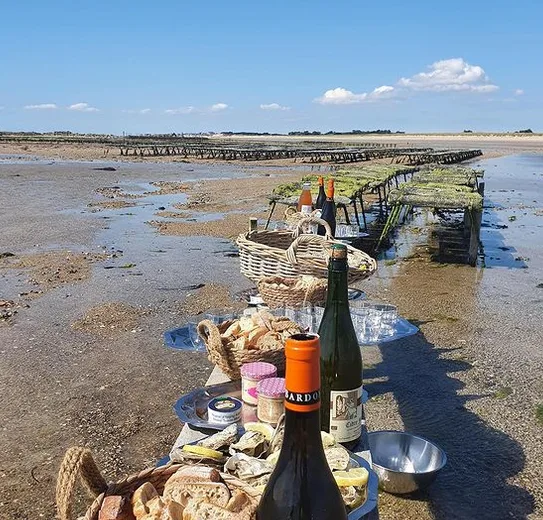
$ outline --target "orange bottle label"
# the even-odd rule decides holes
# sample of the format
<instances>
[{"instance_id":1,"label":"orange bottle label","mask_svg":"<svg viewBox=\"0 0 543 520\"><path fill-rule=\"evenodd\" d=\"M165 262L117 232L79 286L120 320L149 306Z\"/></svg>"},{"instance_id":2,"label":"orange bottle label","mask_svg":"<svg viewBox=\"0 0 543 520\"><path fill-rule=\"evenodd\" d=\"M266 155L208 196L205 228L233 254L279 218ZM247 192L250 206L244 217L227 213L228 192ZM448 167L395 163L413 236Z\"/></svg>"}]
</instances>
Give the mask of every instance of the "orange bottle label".
<instances>
[{"instance_id":1,"label":"orange bottle label","mask_svg":"<svg viewBox=\"0 0 543 520\"><path fill-rule=\"evenodd\" d=\"M287 339L285 348L286 368L285 384L286 388L285 397L285 408L297 412L308 412L318 410L320 406L320 345L318 336L313 334L297 334Z\"/></svg>"}]
</instances>

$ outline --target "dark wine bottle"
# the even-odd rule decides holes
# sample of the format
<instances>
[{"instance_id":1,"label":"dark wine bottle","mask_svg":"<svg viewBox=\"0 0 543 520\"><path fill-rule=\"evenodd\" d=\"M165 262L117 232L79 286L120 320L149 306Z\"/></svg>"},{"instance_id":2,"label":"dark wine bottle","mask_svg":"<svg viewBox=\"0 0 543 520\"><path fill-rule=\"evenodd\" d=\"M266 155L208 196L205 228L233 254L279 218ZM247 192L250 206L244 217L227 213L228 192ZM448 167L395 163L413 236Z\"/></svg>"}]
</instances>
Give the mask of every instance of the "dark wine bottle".
<instances>
[{"instance_id":1,"label":"dark wine bottle","mask_svg":"<svg viewBox=\"0 0 543 520\"><path fill-rule=\"evenodd\" d=\"M257 511L257 520L347 520L347 515L343 500L325 457L320 431L319 409L320 405L319 387L320 383L319 344L318 336L311 334L297 334L286 340L285 352L286 358L285 428L283 444L277 463L261 498Z\"/></svg>"},{"instance_id":2,"label":"dark wine bottle","mask_svg":"<svg viewBox=\"0 0 543 520\"><path fill-rule=\"evenodd\" d=\"M351 450L358 444L361 434L362 406L361 400L362 392L362 357L355 330L351 318L348 300L348 278L347 247L341 244L334 244L328 270L328 287L327 300L319 330L321 346L321 390L323 406L321 410L321 427L323 431L329 431L339 443Z\"/></svg>"},{"instance_id":3,"label":"dark wine bottle","mask_svg":"<svg viewBox=\"0 0 543 520\"><path fill-rule=\"evenodd\" d=\"M328 184L327 197L322 209L321 218L327 222L331 228L332 236L336 235L335 234L336 224L336 207L334 199L334 179L329 179ZM324 226L318 226L317 234L324 236L325 234L325 230Z\"/></svg>"},{"instance_id":4,"label":"dark wine bottle","mask_svg":"<svg viewBox=\"0 0 543 520\"><path fill-rule=\"evenodd\" d=\"M319 190L317 198L315 204L315 209L322 209L324 204L326 200L326 194L324 188L324 180L322 176L319 176L318 181L319 186Z\"/></svg>"}]
</instances>

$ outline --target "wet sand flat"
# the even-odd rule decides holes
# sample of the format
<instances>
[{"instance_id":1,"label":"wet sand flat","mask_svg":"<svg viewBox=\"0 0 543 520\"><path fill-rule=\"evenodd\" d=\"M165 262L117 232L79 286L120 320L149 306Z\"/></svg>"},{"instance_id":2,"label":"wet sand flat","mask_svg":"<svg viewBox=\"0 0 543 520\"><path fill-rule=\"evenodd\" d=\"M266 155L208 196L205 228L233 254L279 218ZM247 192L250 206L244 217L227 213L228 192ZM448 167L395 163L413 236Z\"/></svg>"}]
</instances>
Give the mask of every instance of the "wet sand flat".
<instances>
[{"instance_id":1,"label":"wet sand flat","mask_svg":"<svg viewBox=\"0 0 543 520\"><path fill-rule=\"evenodd\" d=\"M62 256L92 254L88 277L65 278L53 287L32 275L31 265L0 268L0 300L29 303L0 327L0 391L4 426L0 431L4 454L0 518L53 518L55 474L65 449L73 445L89 445L108 479L115 479L149 466L166 453L182 427L171 407L180 395L204 383L212 367L203 354L166 350L161 333L210 308L235 307L232 294L251 285L241 274L230 235L206 236L205 213L235 216L240 228L255 211L266 210L264 195L274 182L304 174L302 169L212 164L118 164L115 172L95 171L96 163L0 163L0 219L2 226L0 253L11 252L10 262L39 257L51 250ZM414 230L416 222L403 228L396 239L397 259L393 247L379 263L379 274L360 284L370 297L398 304L400 313L420 326L421 333L409 339L364 350L365 384L371 398L365 411L370 429L405 429L437 441L449 455L448 467L428 491L407 499L381 494L381 519L428 518L536 518L543 514L542 427L536 416L536 406L543 401L541 344L543 285L541 193L542 165L534 155L481 161L487 172L487 205L482 233L485 269L433 262L429 247L436 238ZM151 221L182 223L182 229L158 233ZM128 200L136 206L106 207L107 200L123 201L118 192L138 195ZM230 185L244 201L238 205L225 194ZM187 187L151 194L158 188L178 183ZM189 207L199 193L209 197L204 204ZM32 289L43 291L31 300L20 295ZM118 187L112 200L98 190ZM188 212L174 219L168 212ZM185 221L196 214L197 222Z\"/></svg>"}]
</instances>

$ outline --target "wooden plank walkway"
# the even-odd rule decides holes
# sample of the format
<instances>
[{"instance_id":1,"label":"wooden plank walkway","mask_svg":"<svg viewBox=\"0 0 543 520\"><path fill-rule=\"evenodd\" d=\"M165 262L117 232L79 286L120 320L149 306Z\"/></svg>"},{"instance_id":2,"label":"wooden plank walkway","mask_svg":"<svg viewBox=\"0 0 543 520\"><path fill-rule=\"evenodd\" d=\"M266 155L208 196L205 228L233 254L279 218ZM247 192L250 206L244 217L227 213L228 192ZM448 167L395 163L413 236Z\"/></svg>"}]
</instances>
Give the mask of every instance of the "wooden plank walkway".
<instances>
[{"instance_id":1,"label":"wooden plank walkway","mask_svg":"<svg viewBox=\"0 0 543 520\"><path fill-rule=\"evenodd\" d=\"M438 151L430 150L422 152L420 151L413 151L406 153L402 156L398 156L392 161L398 163L402 163L414 165L418 165L430 163L445 164L452 164L457 163L483 155L482 150L478 149L469 149L465 150L446 150Z\"/></svg>"},{"instance_id":2,"label":"wooden plank walkway","mask_svg":"<svg viewBox=\"0 0 543 520\"><path fill-rule=\"evenodd\" d=\"M408 154L422 154L433 151L431 148L398 148L391 146L371 146L366 148L312 149L282 148L239 148L202 145L172 144L124 144L119 146L121 156L155 157L160 156L179 156L185 158L210 159L229 161L234 160L252 161L286 159L292 159L312 163L330 162L335 163L352 163L399 156L404 156Z\"/></svg>"}]
</instances>

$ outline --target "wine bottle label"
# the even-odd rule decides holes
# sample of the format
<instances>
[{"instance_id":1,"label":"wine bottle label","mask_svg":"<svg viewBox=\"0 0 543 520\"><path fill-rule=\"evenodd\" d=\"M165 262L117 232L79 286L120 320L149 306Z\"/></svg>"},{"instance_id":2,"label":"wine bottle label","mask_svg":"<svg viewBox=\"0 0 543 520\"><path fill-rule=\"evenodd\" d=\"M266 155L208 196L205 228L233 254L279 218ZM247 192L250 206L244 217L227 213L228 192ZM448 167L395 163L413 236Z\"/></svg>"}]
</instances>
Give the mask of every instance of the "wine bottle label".
<instances>
[{"instance_id":1,"label":"wine bottle label","mask_svg":"<svg viewBox=\"0 0 543 520\"><path fill-rule=\"evenodd\" d=\"M285 398L286 402L299 405L304 405L311 406L320 403L320 391L308 392L306 393L292 392L287 389L285 393Z\"/></svg>"},{"instance_id":2,"label":"wine bottle label","mask_svg":"<svg viewBox=\"0 0 543 520\"><path fill-rule=\"evenodd\" d=\"M312 212L312 206L310 205L302 205L301 208L301 213L306 215L310 215Z\"/></svg>"},{"instance_id":3,"label":"wine bottle label","mask_svg":"<svg viewBox=\"0 0 543 520\"><path fill-rule=\"evenodd\" d=\"M362 387L353 390L331 391L330 414L330 432L338 442L349 442L355 440L360 437L361 433L362 409Z\"/></svg>"}]
</instances>

